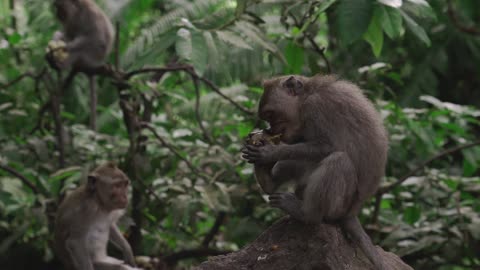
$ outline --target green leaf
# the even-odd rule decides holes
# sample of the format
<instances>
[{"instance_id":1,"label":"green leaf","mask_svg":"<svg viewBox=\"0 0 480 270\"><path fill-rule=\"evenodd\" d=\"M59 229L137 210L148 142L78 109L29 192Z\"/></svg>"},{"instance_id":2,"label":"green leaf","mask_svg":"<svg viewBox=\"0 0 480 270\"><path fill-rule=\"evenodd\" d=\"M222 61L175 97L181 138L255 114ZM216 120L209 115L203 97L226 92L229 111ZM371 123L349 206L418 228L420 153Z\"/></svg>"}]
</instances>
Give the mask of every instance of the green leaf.
<instances>
[{"instance_id":1,"label":"green leaf","mask_svg":"<svg viewBox=\"0 0 480 270\"><path fill-rule=\"evenodd\" d=\"M381 20L383 29L388 36L392 39L399 37L403 32L402 22L402 18L400 13L397 9L390 7L386 6L382 6L380 7L381 15Z\"/></svg>"},{"instance_id":2,"label":"green leaf","mask_svg":"<svg viewBox=\"0 0 480 270\"><path fill-rule=\"evenodd\" d=\"M381 18L381 10L378 8L376 8L373 16L367 31L364 35L364 39L371 45L372 49L373 52L376 57L380 56L383 44L383 35L381 23L382 23Z\"/></svg>"},{"instance_id":3,"label":"green leaf","mask_svg":"<svg viewBox=\"0 0 480 270\"><path fill-rule=\"evenodd\" d=\"M421 212L419 208L417 207L413 207L413 206L405 209L404 213L403 218L407 223L412 224L419 220L421 215Z\"/></svg>"},{"instance_id":4,"label":"green leaf","mask_svg":"<svg viewBox=\"0 0 480 270\"><path fill-rule=\"evenodd\" d=\"M359 40L368 28L371 20L372 12L372 1L368 0L343 0L339 3L337 12L338 16L337 21L338 28L337 29L339 37L342 42L347 45Z\"/></svg>"},{"instance_id":5,"label":"green leaf","mask_svg":"<svg viewBox=\"0 0 480 270\"><path fill-rule=\"evenodd\" d=\"M11 45L15 45L19 43L21 39L21 35L17 32L14 33L8 37L8 41Z\"/></svg>"},{"instance_id":6,"label":"green leaf","mask_svg":"<svg viewBox=\"0 0 480 270\"><path fill-rule=\"evenodd\" d=\"M191 60L192 54L192 48L191 35L190 31L184 28L180 28L177 32L178 39L176 43L176 52L182 59L187 60Z\"/></svg>"},{"instance_id":7,"label":"green leaf","mask_svg":"<svg viewBox=\"0 0 480 270\"><path fill-rule=\"evenodd\" d=\"M297 74L301 73L302 68L304 61L304 50L300 47L296 45L292 40L286 47L285 50L285 56L288 66L286 70L287 75L288 74Z\"/></svg>"},{"instance_id":8,"label":"green leaf","mask_svg":"<svg viewBox=\"0 0 480 270\"><path fill-rule=\"evenodd\" d=\"M431 46L431 42L429 38L424 29L420 26L407 14L404 11L400 10L399 11L404 19L408 27L413 33L416 36L429 47Z\"/></svg>"},{"instance_id":9,"label":"green leaf","mask_svg":"<svg viewBox=\"0 0 480 270\"><path fill-rule=\"evenodd\" d=\"M218 31L214 32L217 34L218 39L231 45L235 46L239 48L252 50L252 47L241 37L237 34L233 32L229 31Z\"/></svg>"},{"instance_id":10,"label":"green leaf","mask_svg":"<svg viewBox=\"0 0 480 270\"><path fill-rule=\"evenodd\" d=\"M381 3L381 4L395 8L398 8L402 6L402 0L379 0L377 1Z\"/></svg>"}]
</instances>

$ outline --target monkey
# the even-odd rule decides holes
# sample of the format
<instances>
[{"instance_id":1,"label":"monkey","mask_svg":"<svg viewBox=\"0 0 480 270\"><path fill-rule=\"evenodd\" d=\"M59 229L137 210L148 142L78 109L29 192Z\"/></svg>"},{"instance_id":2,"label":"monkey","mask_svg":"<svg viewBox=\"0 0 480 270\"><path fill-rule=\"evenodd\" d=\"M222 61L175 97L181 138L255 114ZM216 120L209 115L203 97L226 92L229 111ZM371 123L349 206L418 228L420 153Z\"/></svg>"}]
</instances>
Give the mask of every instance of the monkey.
<instances>
[{"instance_id":1,"label":"monkey","mask_svg":"<svg viewBox=\"0 0 480 270\"><path fill-rule=\"evenodd\" d=\"M266 178L259 181L266 183L270 206L283 210L292 217L305 223L314 224L323 222L340 224L341 228L357 243L377 270L383 270L388 268L360 223L358 217L362 204L375 193L384 174L388 149L388 137L381 118L371 102L365 97L358 86L332 75L318 75L311 77L288 75L265 80L263 84L264 91L259 101L258 116L271 126L265 131L271 135L280 134L281 144L265 144L258 146L247 143L242 150L242 157L256 166L273 166L270 172L259 175ZM296 183L294 193L273 193L281 184L294 179Z\"/></svg>"},{"instance_id":2,"label":"monkey","mask_svg":"<svg viewBox=\"0 0 480 270\"><path fill-rule=\"evenodd\" d=\"M90 173L86 183L82 185L66 196L59 206L55 221L54 238L54 251L68 270L136 270L134 258L131 247L120 231L116 223L123 214L128 204L128 187L131 180L112 162L108 162L99 166ZM107 255L107 245L109 240L122 251L125 262Z\"/></svg>"},{"instance_id":3,"label":"monkey","mask_svg":"<svg viewBox=\"0 0 480 270\"><path fill-rule=\"evenodd\" d=\"M101 71L104 66L105 60L112 49L114 38L114 29L110 20L107 16L98 6L93 0L54 0L54 5L56 16L63 27L63 31L56 31L47 49L47 60L55 69L62 70L72 68L64 82L62 87L64 91L73 80L74 76L79 72L83 72L87 75L89 82L90 94L90 121L89 125L92 130L96 130L96 115L97 97L94 72Z\"/></svg>"}]
</instances>

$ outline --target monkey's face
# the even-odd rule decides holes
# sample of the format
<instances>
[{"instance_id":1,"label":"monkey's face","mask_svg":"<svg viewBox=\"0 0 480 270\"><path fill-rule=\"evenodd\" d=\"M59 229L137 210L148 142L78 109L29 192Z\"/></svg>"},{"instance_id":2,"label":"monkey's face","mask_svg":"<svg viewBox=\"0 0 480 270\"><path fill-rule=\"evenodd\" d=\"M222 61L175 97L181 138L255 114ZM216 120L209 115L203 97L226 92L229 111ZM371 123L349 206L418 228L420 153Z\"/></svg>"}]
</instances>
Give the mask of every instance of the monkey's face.
<instances>
[{"instance_id":1,"label":"monkey's face","mask_svg":"<svg viewBox=\"0 0 480 270\"><path fill-rule=\"evenodd\" d=\"M126 208L128 204L128 189L130 182L127 176L118 168L111 165L102 165L99 170L98 167L89 177L89 184L90 188L96 195L103 208L109 211Z\"/></svg>"},{"instance_id":2,"label":"monkey's face","mask_svg":"<svg viewBox=\"0 0 480 270\"><path fill-rule=\"evenodd\" d=\"M269 123L270 127L268 133L275 135L281 135L281 140L286 143L293 143L301 137L302 123L300 116L300 96L303 89L303 83L293 75L288 77L283 77L264 82L264 92L261 98L259 108L259 118Z\"/></svg>"}]
</instances>

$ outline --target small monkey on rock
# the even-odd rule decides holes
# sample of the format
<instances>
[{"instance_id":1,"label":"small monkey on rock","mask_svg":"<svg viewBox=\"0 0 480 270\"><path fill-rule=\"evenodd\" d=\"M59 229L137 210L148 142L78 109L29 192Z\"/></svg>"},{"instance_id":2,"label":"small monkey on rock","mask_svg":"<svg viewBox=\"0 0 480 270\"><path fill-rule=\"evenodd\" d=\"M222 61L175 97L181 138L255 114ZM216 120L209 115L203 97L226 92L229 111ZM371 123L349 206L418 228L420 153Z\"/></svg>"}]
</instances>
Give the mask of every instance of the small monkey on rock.
<instances>
[{"instance_id":1,"label":"small monkey on rock","mask_svg":"<svg viewBox=\"0 0 480 270\"><path fill-rule=\"evenodd\" d=\"M54 0L54 5L57 18L63 26L63 31L57 31L48 45L46 58L53 68L61 70L71 69L70 73L66 79L63 88L67 88L70 83L78 72L84 72L89 77L91 110L90 121L90 126L94 131L96 128L96 109L97 99L94 72L105 64L105 60L112 49L114 38L114 29L110 20L107 15L103 12L93 0Z\"/></svg>"},{"instance_id":2,"label":"small monkey on rock","mask_svg":"<svg viewBox=\"0 0 480 270\"><path fill-rule=\"evenodd\" d=\"M78 188L66 197L59 207L55 223L55 231L54 246L57 255L68 270L136 270L135 263L131 247L115 223L123 214L128 202L128 192L129 178L114 164L110 162L98 167L89 174L87 183ZM122 251L125 262L107 255L107 245L109 240Z\"/></svg>"},{"instance_id":3,"label":"small monkey on rock","mask_svg":"<svg viewBox=\"0 0 480 270\"><path fill-rule=\"evenodd\" d=\"M363 95L361 90L354 84L341 80L334 76L315 76L310 78L301 76L289 75L264 81L264 92L260 100L258 112L259 118L269 123L270 129L263 131L271 136L280 135L281 144L269 143L256 145L248 141L242 152L247 162L255 164L255 173L257 180L264 191L270 195L269 199L272 206L283 210L295 219L308 223L335 222L341 226L361 248L377 270L388 269L383 260L362 227L357 217L363 203L375 193L383 176L387 157L388 139L381 118L370 101ZM281 184L290 180L296 180L295 194L289 193L273 193Z\"/></svg>"}]
</instances>

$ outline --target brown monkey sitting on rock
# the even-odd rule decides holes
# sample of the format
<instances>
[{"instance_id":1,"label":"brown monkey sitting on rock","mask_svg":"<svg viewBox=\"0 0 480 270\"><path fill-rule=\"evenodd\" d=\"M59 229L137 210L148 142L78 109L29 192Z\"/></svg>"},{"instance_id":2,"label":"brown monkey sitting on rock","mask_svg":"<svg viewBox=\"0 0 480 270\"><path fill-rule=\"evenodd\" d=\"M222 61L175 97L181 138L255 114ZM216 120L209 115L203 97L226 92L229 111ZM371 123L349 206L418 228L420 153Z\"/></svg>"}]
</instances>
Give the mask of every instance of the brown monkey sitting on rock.
<instances>
[{"instance_id":1,"label":"brown monkey sitting on rock","mask_svg":"<svg viewBox=\"0 0 480 270\"><path fill-rule=\"evenodd\" d=\"M357 86L333 76L315 76L310 78L301 76L283 76L264 81L264 92L260 100L258 112L259 117L270 124L270 129L265 132L273 135L280 134L281 144L268 143L259 145L247 144L243 150L243 157L255 165L255 174L263 190L270 195L269 199L272 206L283 210L295 219L308 223L337 222L361 248L377 270L387 269L386 265L362 227L357 217L363 203L375 193L383 176L387 158L388 138L381 119L370 101L365 97ZM273 193L281 184L290 180L296 180L296 193Z\"/></svg>"},{"instance_id":2,"label":"brown monkey sitting on rock","mask_svg":"<svg viewBox=\"0 0 480 270\"><path fill-rule=\"evenodd\" d=\"M55 223L55 248L56 254L68 270L140 270L135 265L133 254L129 244L120 231L116 224L117 220L121 217L128 203L128 191L129 179L114 163L106 163L96 168L88 177L88 182L78 188L66 197L59 207ZM107 245L110 240L115 245L123 252L125 262L107 255Z\"/></svg>"}]
</instances>

